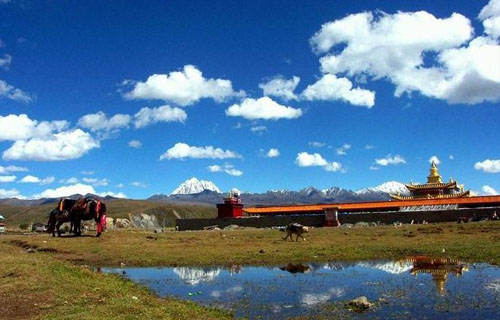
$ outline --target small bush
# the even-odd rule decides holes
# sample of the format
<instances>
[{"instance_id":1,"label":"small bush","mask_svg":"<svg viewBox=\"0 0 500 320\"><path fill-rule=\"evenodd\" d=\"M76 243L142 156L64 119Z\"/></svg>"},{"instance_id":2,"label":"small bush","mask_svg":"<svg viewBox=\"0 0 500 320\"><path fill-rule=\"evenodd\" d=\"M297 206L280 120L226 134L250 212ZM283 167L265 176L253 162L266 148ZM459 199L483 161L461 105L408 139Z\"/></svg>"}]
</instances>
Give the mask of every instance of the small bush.
<instances>
[{"instance_id":1,"label":"small bush","mask_svg":"<svg viewBox=\"0 0 500 320\"><path fill-rule=\"evenodd\" d=\"M19 227L21 230L27 230L29 227L30 226L26 223L22 223L24 224L20 224Z\"/></svg>"}]
</instances>

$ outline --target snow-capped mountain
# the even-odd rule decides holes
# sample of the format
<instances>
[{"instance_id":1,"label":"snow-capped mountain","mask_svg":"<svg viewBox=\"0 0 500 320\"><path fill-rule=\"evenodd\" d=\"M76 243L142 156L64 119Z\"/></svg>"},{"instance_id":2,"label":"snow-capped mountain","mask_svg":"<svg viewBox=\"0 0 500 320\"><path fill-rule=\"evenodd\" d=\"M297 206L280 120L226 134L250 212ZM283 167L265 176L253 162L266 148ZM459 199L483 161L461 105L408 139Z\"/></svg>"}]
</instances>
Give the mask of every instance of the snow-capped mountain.
<instances>
[{"instance_id":1,"label":"snow-capped mountain","mask_svg":"<svg viewBox=\"0 0 500 320\"><path fill-rule=\"evenodd\" d=\"M372 193L398 194L403 195L409 195L409 191L405 185L399 182L395 181L390 181L382 184L378 186L370 188L366 188L358 190L355 193L360 195Z\"/></svg>"},{"instance_id":2,"label":"snow-capped mountain","mask_svg":"<svg viewBox=\"0 0 500 320\"><path fill-rule=\"evenodd\" d=\"M203 180L199 180L194 177L187 180L178 186L170 195L178 195L195 194L200 193L206 190L212 191L217 193L221 193L221 191L215 184L210 181Z\"/></svg>"}]
</instances>

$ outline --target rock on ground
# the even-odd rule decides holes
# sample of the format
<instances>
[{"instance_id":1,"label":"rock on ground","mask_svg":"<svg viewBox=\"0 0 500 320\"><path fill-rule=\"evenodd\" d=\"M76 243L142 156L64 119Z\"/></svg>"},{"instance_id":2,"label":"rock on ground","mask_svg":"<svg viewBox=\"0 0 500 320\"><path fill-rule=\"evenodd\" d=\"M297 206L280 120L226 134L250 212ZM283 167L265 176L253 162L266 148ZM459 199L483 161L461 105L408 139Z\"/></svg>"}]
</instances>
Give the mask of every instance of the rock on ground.
<instances>
[{"instance_id":1,"label":"rock on ground","mask_svg":"<svg viewBox=\"0 0 500 320\"><path fill-rule=\"evenodd\" d=\"M375 303L371 302L364 296L360 296L348 302L347 305L355 308L355 311L364 311L371 308L375 306Z\"/></svg>"}]
</instances>

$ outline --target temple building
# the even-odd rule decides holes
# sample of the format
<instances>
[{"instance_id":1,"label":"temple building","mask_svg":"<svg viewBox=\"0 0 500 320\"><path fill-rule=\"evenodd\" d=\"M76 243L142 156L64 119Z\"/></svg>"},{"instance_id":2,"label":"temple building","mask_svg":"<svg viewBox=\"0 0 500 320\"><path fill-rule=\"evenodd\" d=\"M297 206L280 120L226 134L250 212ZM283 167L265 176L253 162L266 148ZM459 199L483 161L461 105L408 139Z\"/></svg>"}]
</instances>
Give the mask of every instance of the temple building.
<instances>
[{"instance_id":1,"label":"temple building","mask_svg":"<svg viewBox=\"0 0 500 320\"><path fill-rule=\"evenodd\" d=\"M464 185L457 182L450 178L449 182L443 182L438 170L436 163L432 161L429 175L427 178L427 183L423 184L415 184L411 181L410 184L405 184L410 193L410 196L403 196L399 194L396 195L392 194L390 195L393 199L398 200L427 199L452 198L467 197L471 196L469 190L464 190Z\"/></svg>"}]
</instances>

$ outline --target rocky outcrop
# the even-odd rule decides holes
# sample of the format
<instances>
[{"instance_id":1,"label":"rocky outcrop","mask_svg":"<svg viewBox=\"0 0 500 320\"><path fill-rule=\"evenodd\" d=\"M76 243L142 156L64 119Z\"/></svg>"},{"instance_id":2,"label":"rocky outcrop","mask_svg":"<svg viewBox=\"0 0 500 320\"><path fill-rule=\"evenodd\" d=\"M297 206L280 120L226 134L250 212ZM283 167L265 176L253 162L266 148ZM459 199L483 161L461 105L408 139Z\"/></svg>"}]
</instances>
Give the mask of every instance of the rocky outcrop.
<instances>
[{"instance_id":1,"label":"rocky outcrop","mask_svg":"<svg viewBox=\"0 0 500 320\"><path fill-rule=\"evenodd\" d=\"M130 215L131 226L136 228L151 229L156 229L160 228L160 226L156 217L157 216L142 213L139 215Z\"/></svg>"}]
</instances>

